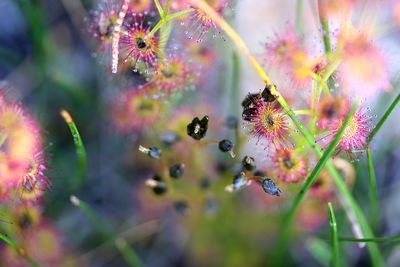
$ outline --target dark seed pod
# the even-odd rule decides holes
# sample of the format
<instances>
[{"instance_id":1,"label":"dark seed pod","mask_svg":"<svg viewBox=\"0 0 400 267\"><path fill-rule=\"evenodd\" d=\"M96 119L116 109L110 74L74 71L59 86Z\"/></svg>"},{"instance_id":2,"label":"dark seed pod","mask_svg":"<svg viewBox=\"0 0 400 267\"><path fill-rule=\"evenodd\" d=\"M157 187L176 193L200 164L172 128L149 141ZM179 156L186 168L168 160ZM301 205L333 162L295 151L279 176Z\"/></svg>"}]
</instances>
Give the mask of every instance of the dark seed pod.
<instances>
[{"instance_id":1,"label":"dark seed pod","mask_svg":"<svg viewBox=\"0 0 400 267\"><path fill-rule=\"evenodd\" d=\"M163 182L161 177L157 175L155 175L152 179L148 179L146 182L146 185L150 187L156 195L161 195L167 192L167 185Z\"/></svg>"},{"instance_id":2,"label":"dark seed pod","mask_svg":"<svg viewBox=\"0 0 400 267\"><path fill-rule=\"evenodd\" d=\"M277 187L275 183L272 179L266 177L262 177L264 178L259 179L259 181L264 191L268 194L276 196L280 196L281 192L281 190Z\"/></svg>"},{"instance_id":3,"label":"dark seed pod","mask_svg":"<svg viewBox=\"0 0 400 267\"><path fill-rule=\"evenodd\" d=\"M251 171L255 169L256 167L255 161L253 157L247 156L245 156L242 161L242 164L243 168L247 170L247 171Z\"/></svg>"},{"instance_id":4,"label":"dark seed pod","mask_svg":"<svg viewBox=\"0 0 400 267\"><path fill-rule=\"evenodd\" d=\"M246 121L251 121L252 118L256 112L256 108L245 108L242 113L242 119Z\"/></svg>"},{"instance_id":5,"label":"dark seed pod","mask_svg":"<svg viewBox=\"0 0 400 267\"><path fill-rule=\"evenodd\" d=\"M266 85L265 89L262 91L261 95L264 101L267 102L273 102L277 99L276 98L271 92L271 88L276 86L274 85L268 84L270 85Z\"/></svg>"},{"instance_id":6,"label":"dark seed pod","mask_svg":"<svg viewBox=\"0 0 400 267\"><path fill-rule=\"evenodd\" d=\"M184 201L175 201L174 204L175 210L182 215L185 215L187 213L188 209L189 208L187 203Z\"/></svg>"},{"instance_id":7,"label":"dark seed pod","mask_svg":"<svg viewBox=\"0 0 400 267\"><path fill-rule=\"evenodd\" d=\"M153 147L149 148L149 150L148 155L152 158L156 159L160 159L161 157L162 152L161 149L160 149L156 147Z\"/></svg>"},{"instance_id":8,"label":"dark seed pod","mask_svg":"<svg viewBox=\"0 0 400 267\"><path fill-rule=\"evenodd\" d=\"M243 108L247 108L249 107L260 98L260 95L256 93L252 93L254 94L248 94L244 99L241 104Z\"/></svg>"},{"instance_id":9,"label":"dark seed pod","mask_svg":"<svg viewBox=\"0 0 400 267\"><path fill-rule=\"evenodd\" d=\"M206 135L208 127L208 123L209 119L208 116L204 116L201 120L197 117L195 117L192 121L192 122L187 125L187 134L196 140L200 140L201 139Z\"/></svg>"},{"instance_id":10,"label":"dark seed pod","mask_svg":"<svg viewBox=\"0 0 400 267\"><path fill-rule=\"evenodd\" d=\"M167 185L163 182L159 182L152 188L154 193L157 195L161 195L167 192Z\"/></svg>"},{"instance_id":11,"label":"dark seed pod","mask_svg":"<svg viewBox=\"0 0 400 267\"><path fill-rule=\"evenodd\" d=\"M226 120L226 125L227 127L232 129L236 129L238 125L238 120L236 116L230 115L232 116L229 116Z\"/></svg>"},{"instance_id":12,"label":"dark seed pod","mask_svg":"<svg viewBox=\"0 0 400 267\"><path fill-rule=\"evenodd\" d=\"M249 185L250 183L250 181L248 180L243 172L240 173L235 175L233 178L232 184L229 185L225 187L225 190L229 192L234 192L239 190Z\"/></svg>"},{"instance_id":13,"label":"dark seed pod","mask_svg":"<svg viewBox=\"0 0 400 267\"><path fill-rule=\"evenodd\" d=\"M162 134L160 138L164 145L168 147L170 147L174 145L175 143L179 141L179 137L175 132L171 131L167 131Z\"/></svg>"},{"instance_id":14,"label":"dark seed pod","mask_svg":"<svg viewBox=\"0 0 400 267\"><path fill-rule=\"evenodd\" d=\"M233 143L229 140L228 139L224 139L220 141L218 145L220 150L223 152L227 152L232 151L233 147Z\"/></svg>"},{"instance_id":15,"label":"dark seed pod","mask_svg":"<svg viewBox=\"0 0 400 267\"><path fill-rule=\"evenodd\" d=\"M185 168L184 164L181 163L179 164L174 165L169 168L169 174L171 177L176 179L181 177L183 175L184 171L184 166Z\"/></svg>"}]
</instances>

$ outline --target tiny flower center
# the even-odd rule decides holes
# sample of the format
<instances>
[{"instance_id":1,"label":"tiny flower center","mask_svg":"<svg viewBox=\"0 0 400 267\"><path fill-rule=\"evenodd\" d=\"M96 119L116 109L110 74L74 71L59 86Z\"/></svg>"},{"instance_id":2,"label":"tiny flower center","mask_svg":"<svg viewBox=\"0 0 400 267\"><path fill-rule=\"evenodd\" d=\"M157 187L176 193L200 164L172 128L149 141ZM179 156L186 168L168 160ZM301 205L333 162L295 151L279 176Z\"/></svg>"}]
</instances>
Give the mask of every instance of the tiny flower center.
<instances>
[{"instance_id":1,"label":"tiny flower center","mask_svg":"<svg viewBox=\"0 0 400 267\"><path fill-rule=\"evenodd\" d=\"M147 46L147 45L144 39L140 37L137 37L135 41L138 48L141 50L145 49Z\"/></svg>"}]
</instances>

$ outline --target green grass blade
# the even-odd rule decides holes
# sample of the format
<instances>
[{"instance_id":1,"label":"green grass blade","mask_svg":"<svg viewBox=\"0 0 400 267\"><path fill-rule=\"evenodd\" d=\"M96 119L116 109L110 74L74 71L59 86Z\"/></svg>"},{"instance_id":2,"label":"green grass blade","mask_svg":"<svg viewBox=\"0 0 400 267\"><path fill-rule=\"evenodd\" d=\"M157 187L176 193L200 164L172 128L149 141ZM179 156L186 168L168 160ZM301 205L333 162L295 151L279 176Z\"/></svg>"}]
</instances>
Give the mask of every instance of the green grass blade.
<instances>
[{"instance_id":1,"label":"green grass blade","mask_svg":"<svg viewBox=\"0 0 400 267\"><path fill-rule=\"evenodd\" d=\"M332 204L329 201L328 205L330 222L331 233L332 253L332 262L331 266L334 267L339 267L340 265L339 245L337 229L337 225L335 216Z\"/></svg>"},{"instance_id":2,"label":"green grass blade","mask_svg":"<svg viewBox=\"0 0 400 267\"><path fill-rule=\"evenodd\" d=\"M352 242L361 243L365 242L378 243L385 243L387 242L400 243L400 235L395 235L397 236L384 237L366 238L361 238L343 237L339 237L339 241L344 242Z\"/></svg>"},{"instance_id":3,"label":"green grass blade","mask_svg":"<svg viewBox=\"0 0 400 267\"><path fill-rule=\"evenodd\" d=\"M121 254L124 258L127 264L131 267L140 267L144 266L141 261L140 259L137 255L129 246L126 242L125 239L119 238L115 240L115 245L120 252Z\"/></svg>"},{"instance_id":4,"label":"green grass blade","mask_svg":"<svg viewBox=\"0 0 400 267\"><path fill-rule=\"evenodd\" d=\"M74 191L80 187L84 182L87 170L87 160L86 151L84 145L77 127L69 113L65 110L62 110L60 113L63 118L67 124L69 128L72 135L76 151L78 164L75 178L71 182L71 189Z\"/></svg>"},{"instance_id":5,"label":"green grass blade","mask_svg":"<svg viewBox=\"0 0 400 267\"><path fill-rule=\"evenodd\" d=\"M128 265L132 267L140 267L144 266L140 259L132 248L128 245L124 239L120 238L115 238L116 234L112 230L110 226L104 222L102 218L90 207L90 205L75 196L71 196L70 200L72 204L80 209L85 215L93 226L96 231L101 235L104 240L104 242L108 242L115 239L114 244L121 254Z\"/></svg>"},{"instance_id":6,"label":"green grass blade","mask_svg":"<svg viewBox=\"0 0 400 267\"><path fill-rule=\"evenodd\" d=\"M379 204L378 203L378 194L376 182L376 178L374 169L372 156L371 153L370 148L367 148L367 157L369 176L370 197L370 202L371 214L370 216L373 228L376 228L378 224L378 217L379 219L378 208Z\"/></svg>"},{"instance_id":7,"label":"green grass blade","mask_svg":"<svg viewBox=\"0 0 400 267\"><path fill-rule=\"evenodd\" d=\"M375 127L372 131L368 138L368 142L370 142L378 132L381 128L382 126L400 101L400 94L398 94L394 101L392 103L381 118L378 122Z\"/></svg>"},{"instance_id":8,"label":"green grass blade","mask_svg":"<svg viewBox=\"0 0 400 267\"><path fill-rule=\"evenodd\" d=\"M355 109L354 106L351 111L347 116L342 126L337 133L333 140L330 144L325 152L307 179L302 188L295 198L291 207L288 213L284 219L282 231L278 245L280 252L285 248L288 241L289 233L289 229L292 221L302 200L307 192L311 187L315 180L317 179L318 175L335 151L338 144L342 136L354 113Z\"/></svg>"},{"instance_id":9,"label":"green grass blade","mask_svg":"<svg viewBox=\"0 0 400 267\"><path fill-rule=\"evenodd\" d=\"M18 255L19 255L23 258L33 267L40 267L40 265L36 262L27 254L25 250L14 241L7 236L2 233L0 233L0 239L2 240L16 251Z\"/></svg>"}]
</instances>

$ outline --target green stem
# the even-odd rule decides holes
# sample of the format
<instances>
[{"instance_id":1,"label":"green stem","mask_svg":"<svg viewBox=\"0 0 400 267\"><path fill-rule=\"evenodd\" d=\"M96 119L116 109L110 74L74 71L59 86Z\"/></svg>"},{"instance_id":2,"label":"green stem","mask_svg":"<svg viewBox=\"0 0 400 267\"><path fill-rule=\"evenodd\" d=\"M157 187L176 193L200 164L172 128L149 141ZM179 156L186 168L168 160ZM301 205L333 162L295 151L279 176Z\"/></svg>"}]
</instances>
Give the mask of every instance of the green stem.
<instances>
[{"instance_id":1,"label":"green stem","mask_svg":"<svg viewBox=\"0 0 400 267\"><path fill-rule=\"evenodd\" d=\"M367 149L367 156L368 166L369 176L370 194L371 220L373 228L376 228L378 224L378 220L379 216L378 211L378 194L376 182L376 178L374 169L372 156L371 153L369 146Z\"/></svg>"},{"instance_id":2,"label":"green stem","mask_svg":"<svg viewBox=\"0 0 400 267\"><path fill-rule=\"evenodd\" d=\"M40 265L31 258L23 248L14 241L7 236L2 233L0 233L0 239L2 240L16 251L18 255L19 255L25 259L32 267L40 267Z\"/></svg>"},{"instance_id":3,"label":"green stem","mask_svg":"<svg viewBox=\"0 0 400 267\"><path fill-rule=\"evenodd\" d=\"M332 253L332 267L339 267L340 265L339 245L338 235L337 230L337 225L335 216L332 204L329 201L328 205L330 222L331 232Z\"/></svg>"},{"instance_id":4,"label":"green stem","mask_svg":"<svg viewBox=\"0 0 400 267\"><path fill-rule=\"evenodd\" d=\"M85 215L93 226L96 231L100 234L105 241L113 240L116 235L113 232L110 226L104 222L100 216L85 202L84 202L75 196L71 196L70 200L72 204L80 209ZM114 242L115 247L119 250L127 264L132 267L140 267L144 266L140 259L137 255L135 251L128 245L124 239L120 238L116 238Z\"/></svg>"},{"instance_id":5,"label":"green stem","mask_svg":"<svg viewBox=\"0 0 400 267\"><path fill-rule=\"evenodd\" d=\"M303 26L303 15L302 17L303 12L304 0L297 0L296 3L296 26L297 32L299 35L303 35L304 31Z\"/></svg>"},{"instance_id":6,"label":"green stem","mask_svg":"<svg viewBox=\"0 0 400 267\"><path fill-rule=\"evenodd\" d=\"M164 11L159 1L158 0L154 0L154 2L158 11L159 14L162 19L164 18Z\"/></svg>"},{"instance_id":7,"label":"green stem","mask_svg":"<svg viewBox=\"0 0 400 267\"><path fill-rule=\"evenodd\" d=\"M165 16L161 17L161 18L152 29L149 33L148 35L151 36L155 34L165 23L172 21L189 13L193 12L194 10L193 8L189 8L189 9L184 10Z\"/></svg>"},{"instance_id":8,"label":"green stem","mask_svg":"<svg viewBox=\"0 0 400 267\"><path fill-rule=\"evenodd\" d=\"M378 122L375 127L372 131L368 138L368 142L372 142L371 141L381 128L382 126L395 108L399 102L400 100L400 94L398 94L394 101L392 103L381 118Z\"/></svg>"},{"instance_id":9,"label":"green stem","mask_svg":"<svg viewBox=\"0 0 400 267\"><path fill-rule=\"evenodd\" d=\"M325 52L326 54L330 54L331 52L331 44L330 33L329 24L327 18L326 19L323 9L322 11L321 1L317 1L318 3L318 10L320 22L322 27L322 32Z\"/></svg>"},{"instance_id":10,"label":"green stem","mask_svg":"<svg viewBox=\"0 0 400 267\"><path fill-rule=\"evenodd\" d=\"M339 237L339 241L344 242L351 242L360 243L369 242L378 243L393 242L397 243L400 242L400 235L395 235L397 236L384 237L366 238L362 238L344 237Z\"/></svg>"}]
</instances>

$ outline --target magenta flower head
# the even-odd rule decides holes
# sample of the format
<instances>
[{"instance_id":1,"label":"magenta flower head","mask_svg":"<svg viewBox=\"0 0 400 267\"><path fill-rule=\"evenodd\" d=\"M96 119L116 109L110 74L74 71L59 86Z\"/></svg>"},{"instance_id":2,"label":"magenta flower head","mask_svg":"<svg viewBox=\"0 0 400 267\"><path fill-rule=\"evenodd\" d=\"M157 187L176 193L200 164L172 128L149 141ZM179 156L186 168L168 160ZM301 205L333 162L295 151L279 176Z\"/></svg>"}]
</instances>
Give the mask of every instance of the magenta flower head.
<instances>
[{"instance_id":1,"label":"magenta flower head","mask_svg":"<svg viewBox=\"0 0 400 267\"><path fill-rule=\"evenodd\" d=\"M192 22L191 28L193 29L187 31L186 33L189 39L194 39L198 42L202 41L205 34L206 34L212 29L217 29L217 24L201 9L197 7L192 7L196 10L189 16ZM227 5L227 0L206 0L207 4L211 6L219 15L222 15L224 9ZM193 2L191 1L187 1L188 3Z\"/></svg>"},{"instance_id":2,"label":"magenta flower head","mask_svg":"<svg viewBox=\"0 0 400 267\"><path fill-rule=\"evenodd\" d=\"M120 45L122 57L126 60L124 61L132 60L135 67L138 62L142 62L146 64L146 66L155 66L157 62L157 58L159 49L158 37L153 35L149 35L150 29L149 25L144 25L144 18L143 14L137 14L133 13L132 16L132 22L125 24L126 31L121 33Z\"/></svg>"},{"instance_id":3,"label":"magenta flower head","mask_svg":"<svg viewBox=\"0 0 400 267\"><path fill-rule=\"evenodd\" d=\"M344 132L344 133L338 146L339 151L345 151L347 155L365 149L367 142L368 137L371 131L371 116L368 115L364 109L358 109L355 113ZM334 131L334 135L338 132L342 124L342 119L337 125L336 129Z\"/></svg>"},{"instance_id":4,"label":"magenta flower head","mask_svg":"<svg viewBox=\"0 0 400 267\"><path fill-rule=\"evenodd\" d=\"M17 192L22 199L35 200L43 191L49 187L49 182L44 172L46 169L43 154L43 147L40 128L38 124L31 115L24 111L21 105L12 102L7 100L1 90L0 93L0 186L3 196L11 196Z\"/></svg>"},{"instance_id":5,"label":"magenta flower head","mask_svg":"<svg viewBox=\"0 0 400 267\"><path fill-rule=\"evenodd\" d=\"M276 148L285 148L288 142L288 132L289 128L287 115L283 111L281 107L275 102L266 102L258 95L251 95L246 99L250 101L249 102L244 109L243 114L243 119L248 122L249 129L251 133L259 139L266 139L268 143L272 143Z\"/></svg>"},{"instance_id":6,"label":"magenta flower head","mask_svg":"<svg viewBox=\"0 0 400 267\"><path fill-rule=\"evenodd\" d=\"M274 166L274 171L276 174L277 178L286 183L295 183L299 182L304 179L307 173L307 165L304 159L297 155L291 150L281 149L277 149L272 159Z\"/></svg>"},{"instance_id":7,"label":"magenta flower head","mask_svg":"<svg viewBox=\"0 0 400 267\"><path fill-rule=\"evenodd\" d=\"M132 88L122 93L116 98L112 104L111 110L113 122L114 125L117 130L123 133L135 132L139 132L155 123L161 114L162 104L159 100L153 99L148 96L149 90L153 90L150 85L143 88Z\"/></svg>"}]
</instances>

